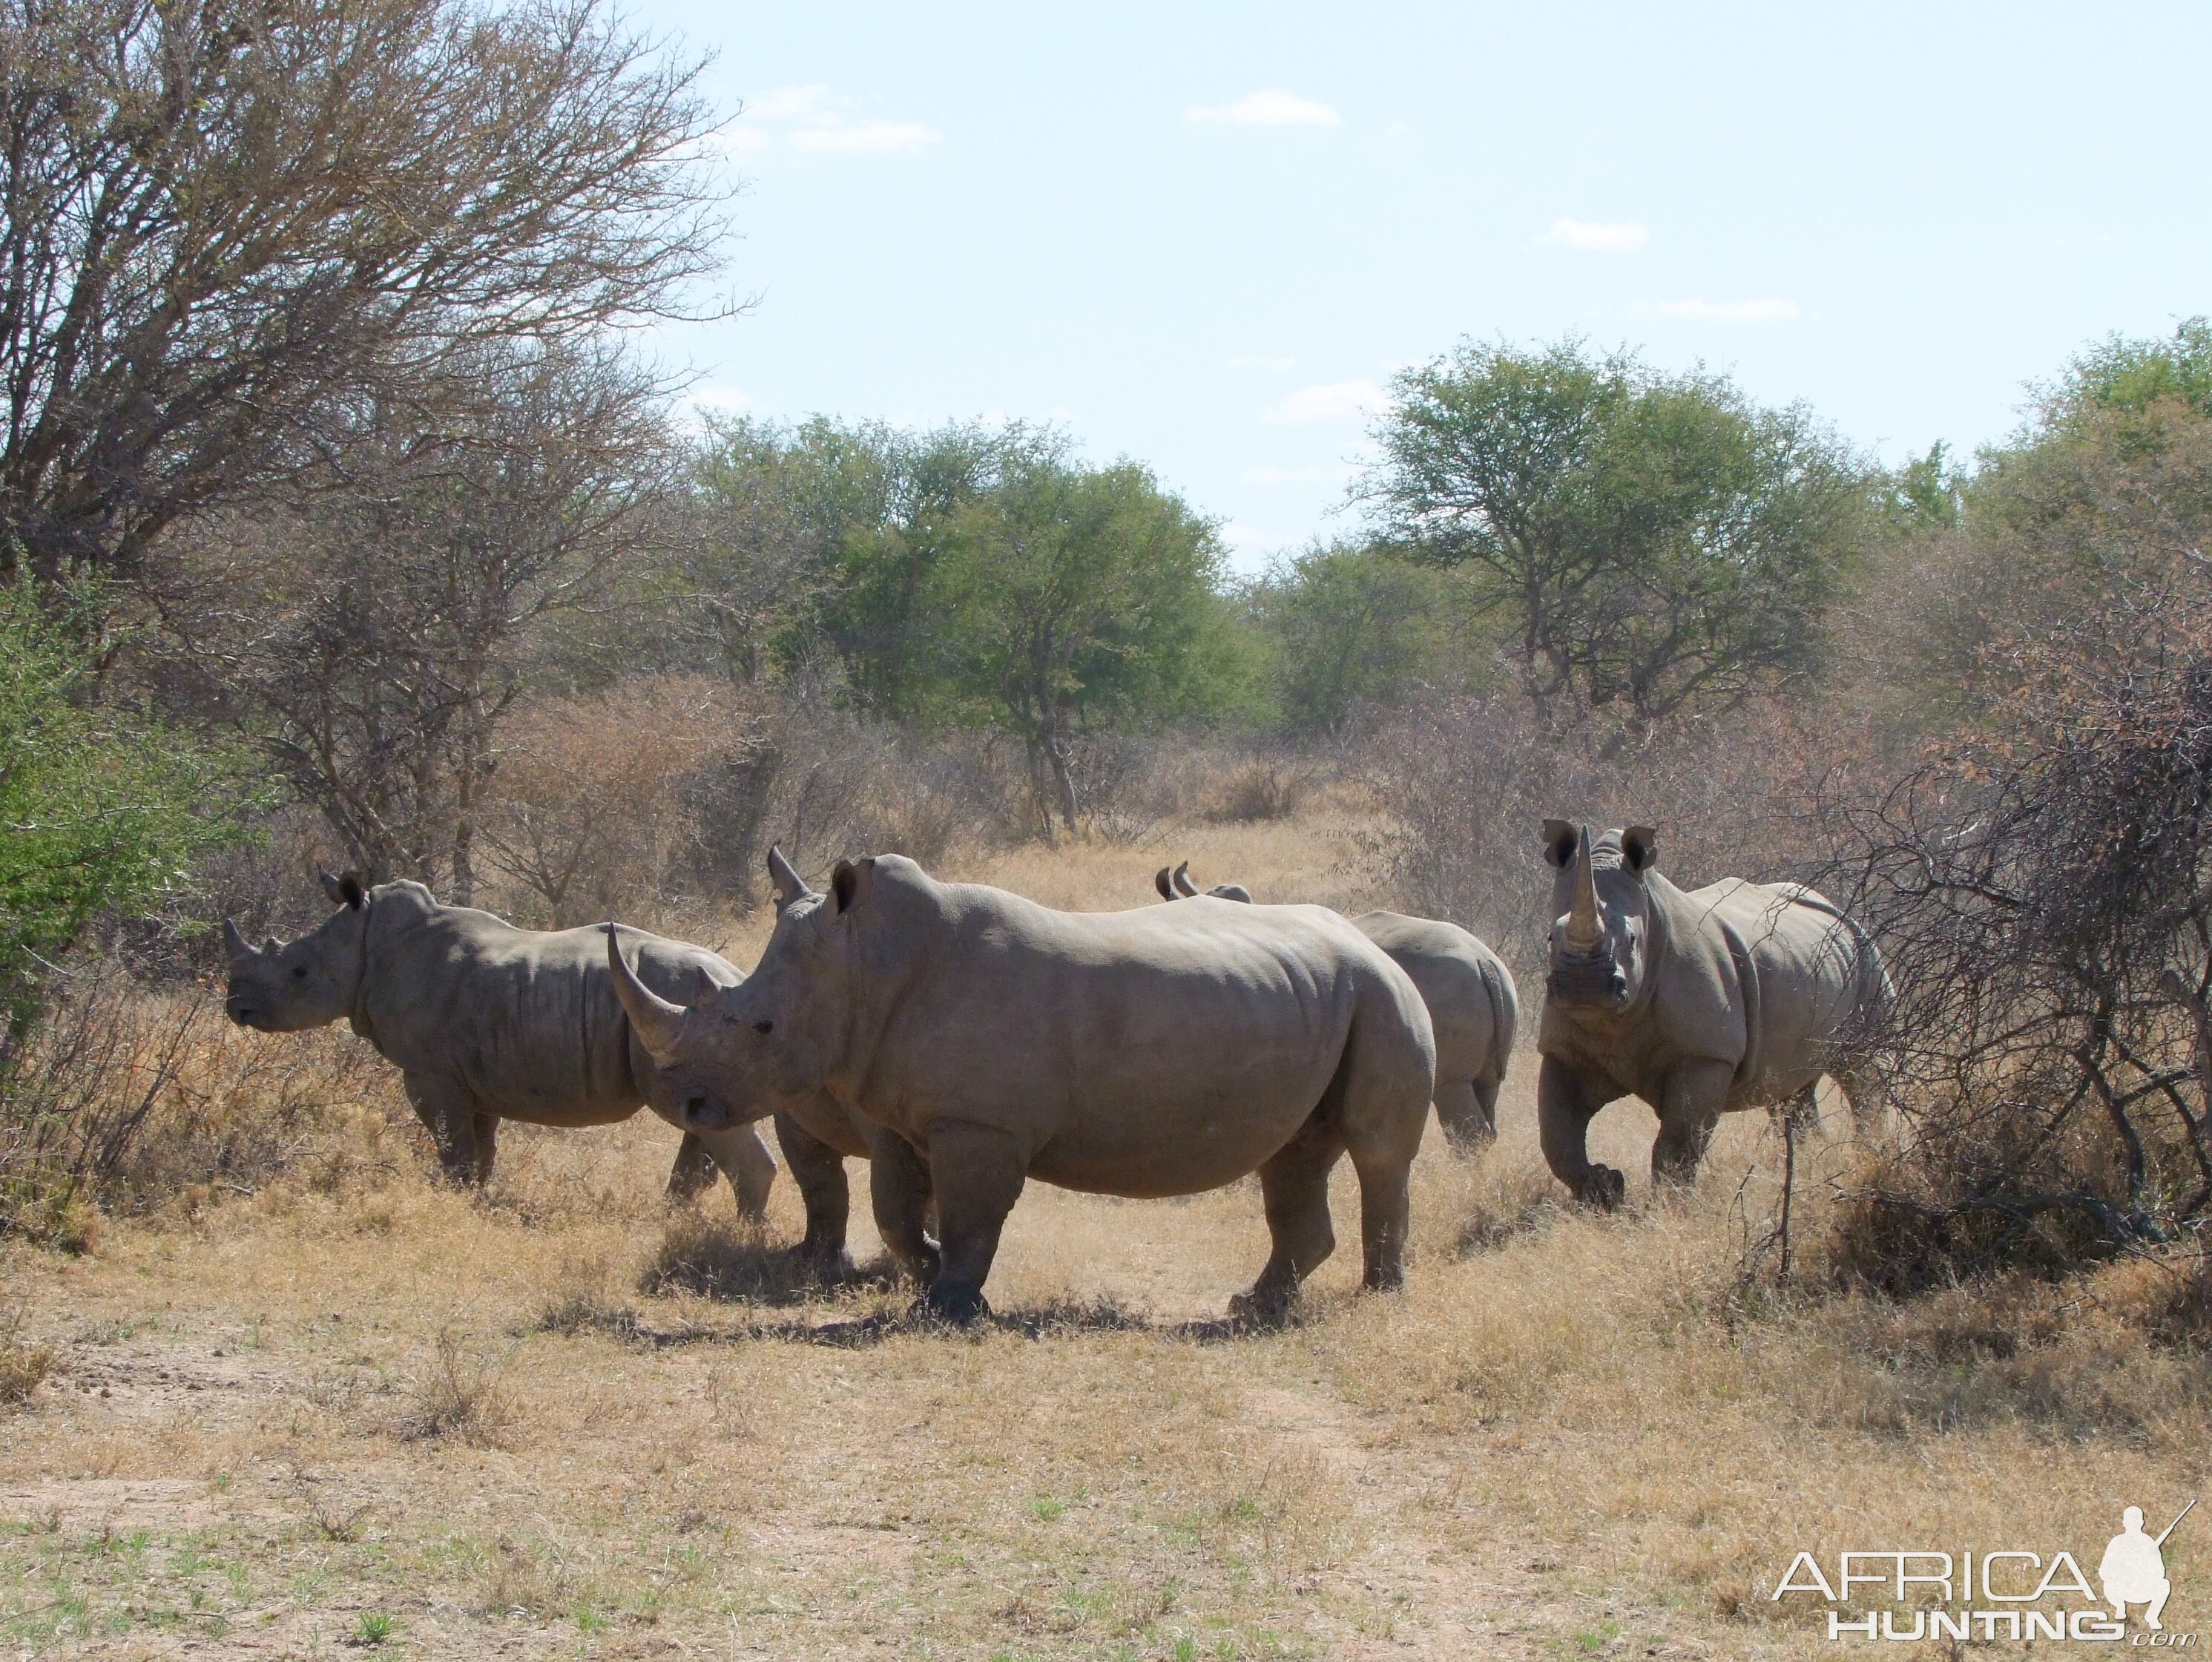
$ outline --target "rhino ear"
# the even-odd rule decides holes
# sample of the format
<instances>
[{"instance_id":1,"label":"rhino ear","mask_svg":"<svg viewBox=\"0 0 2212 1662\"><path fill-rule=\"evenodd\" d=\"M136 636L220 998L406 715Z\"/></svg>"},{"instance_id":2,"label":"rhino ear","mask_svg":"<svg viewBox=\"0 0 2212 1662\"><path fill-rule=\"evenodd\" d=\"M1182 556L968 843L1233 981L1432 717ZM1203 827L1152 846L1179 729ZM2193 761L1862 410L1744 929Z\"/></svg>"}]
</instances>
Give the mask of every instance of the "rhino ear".
<instances>
[{"instance_id":1,"label":"rhino ear","mask_svg":"<svg viewBox=\"0 0 2212 1662\"><path fill-rule=\"evenodd\" d=\"M841 860L833 871L831 886L838 914L842 916L850 912L865 895L872 880L875 866L873 856L856 861Z\"/></svg>"},{"instance_id":2,"label":"rhino ear","mask_svg":"<svg viewBox=\"0 0 2212 1662\"><path fill-rule=\"evenodd\" d=\"M1625 859L1631 869L1640 873L1649 870L1656 861L1656 833L1654 828L1644 825L1634 825L1626 828L1622 834L1622 848Z\"/></svg>"},{"instance_id":3,"label":"rhino ear","mask_svg":"<svg viewBox=\"0 0 2212 1662\"><path fill-rule=\"evenodd\" d=\"M805 898L811 891L778 848L771 846L767 861L768 870L777 892L779 904L787 904Z\"/></svg>"},{"instance_id":4,"label":"rhino ear","mask_svg":"<svg viewBox=\"0 0 2212 1662\"><path fill-rule=\"evenodd\" d=\"M1178 898L1171 882L1170 868L1163 866L1155 875L1155 886L1163 900L1171 902Z\"/></svg>"},{"instance_id":5,"label":"rhino ear","mask_svg":"<svg viewBox=\"0 0 2212 1662\"><path fill-rule=\"evenodd\" d=\"M1549 818L1543 821L1545 858L1548 863L1559 869L1565 869L1574 861L1578 843L1577 829L1572 823L1561 819Z\"/></svg>"},{"instance_id":6,"label":"rhino ear","mask_svg":"<svg viewBox=\"0 0 2212 1662\"><path fill-rule=\"evenodd\" d=\"M365 904L367 892L362 875L356 871L349 870L341 875L337 880L340 898L343 904L350 909L357 910Z\"/></svg>"},{"instance_id":7,"label":"rhino ear","mask_svg":"<svg viewBox=\"0 0 2212 1662\"><path fill-rule=\"evenodd\" d=\"M318 865L316 868L317 879L326 896L333 904L347 904L340 878Z\"/></svg>"}]
</instances>

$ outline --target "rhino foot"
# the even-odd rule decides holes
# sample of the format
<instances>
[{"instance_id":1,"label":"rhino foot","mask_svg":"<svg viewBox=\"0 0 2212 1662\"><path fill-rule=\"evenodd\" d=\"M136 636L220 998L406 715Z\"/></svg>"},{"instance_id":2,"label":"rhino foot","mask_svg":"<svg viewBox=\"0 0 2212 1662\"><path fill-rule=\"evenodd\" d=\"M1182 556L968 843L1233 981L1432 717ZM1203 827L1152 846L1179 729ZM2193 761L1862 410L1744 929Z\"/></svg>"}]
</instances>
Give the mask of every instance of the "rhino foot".
<instances>
[{"instance_id":1,"label":"rhino foot","mask_svg":"<svg viewBox=\"0 0 2212 1662\"><path fill-rule=\"evenodd\" d=\"M1284 1324L1297 1300L1296 1288L1279 1292L1264 1291L1256 1288L1249 1291L1231 1295L1227 1311L1231 1323L1256 1327L1275 1327Z\"/></svg>"},{"instance_id":2,"label":"rhino foot","mask_svg":"<svg viewBox=\"0 0 2212 1662\"><path fill-rule=\"evenodd\" d=\"M991 1314L990 1306L979 1288L946 1286L940 1282L933 1284L913 1306L913 1314L919 1318L963 1326Z\"/></svg>"},{"instance_id":3,"label":"rhino foot","mask_svg":"<svg viewBox=\"0 0 2212 1662\"><path fill-rule=\"evenodd\" d=\"M1624 1175L1618 1170L1601 1164L1592 1166L1588 1173L1575 1188L1575 1198L1583 1203L1608 1212L1619 1208L1625 1198L1626 1186Z\"/></svg>"}]
</instances>

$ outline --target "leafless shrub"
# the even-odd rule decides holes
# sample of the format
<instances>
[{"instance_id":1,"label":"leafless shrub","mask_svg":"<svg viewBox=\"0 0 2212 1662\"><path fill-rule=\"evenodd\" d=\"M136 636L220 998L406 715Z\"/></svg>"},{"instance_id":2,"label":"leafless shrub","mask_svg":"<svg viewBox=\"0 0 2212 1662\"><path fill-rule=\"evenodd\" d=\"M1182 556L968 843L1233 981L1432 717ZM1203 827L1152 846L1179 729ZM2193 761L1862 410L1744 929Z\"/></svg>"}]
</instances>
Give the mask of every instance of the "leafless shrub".
<instances>
[{"instance_id":1,"label":"leafless shrub","mask_svg":"<svg viewBox=\"0 0 2212 1662\"><path fill-rule=\"evenodd\" d=\"M1271 759L1255 759L1234 769L1223 782L1218 798L1208 811L1207 818L1221 823L1243 824L1281 820L1292 817L1306 799L1316 780L1315 769Z\"/></svg>"},{"instance_id":2,"label":"leafless shrub","mask_svg":"<svg viewBox=\"0 0 2212 1662\"><path fill-rule=\"evenodd\" d=\"M411 1439L453 1440L476 1448L498 1447L514 1420L514 1411L499 1380L495 1365L449 1328L439 1333L429 1363L412 1386L402 1429Z\"/></svg>"},{"instance_id":3,"label":"leafless shrub","mask_svg":"<svg viewBox=\"0 0 2212 1662\"><path fill-rule=\"evenodd\" d=\"M1548 923L1549 878L1538 849L1540 820L1554 814L1607 826L1644 822L1659 828L1663 868L1685 888L1731 875L1768 881L1802 874L1827 850L1813 813L1821 790L1837 791L1867 771L1867 737L1833 710L1776 701L1749 705L1727 716L1656 731L1634 748L1608 747L1604 733L1547 729L1523 699L1465 697L1436 697L1387 719L1359 749L1361 772L1384 817L1359 836L1359 854L1393 904L1462 922L1484 936L1510 965L1524 972L1537 962Z\"/></svg>"},{"instance_id":4,"label":"leafless shrub","mask_svg":"<svg viewBox=\"0 0 2212 1662\"><path fill-rule=\"evenodd\" d=\"M2205 1217L2212 1201L2212 566L2201 550L2212 518L2212 435L2201 429L2146 460L2136 445L2110 456L2088 445L2069 456L2069 489L2025 532L2032 564L2058 551L2099 589L2057 620L2039 617L1991 652L1990 675L2009 689L1980 728L1933 753L1870 806L1835 806L1836 864L1823 886L1849 902L1881 941L1897 989L1888 1093L1909 1133L1901 1154L1846 1196L1837 1250L1839 1274L1901 1291L2008 1266L2055 1275L2097 1257L2156 1246Z\"/></svg>"},{"instance_id":5,"label":"leafless shrub","mask_svg":"<svg viewBox=\"0 0 2212 1662\"><path fill-rule=\"evenodd\" d=\"M482 828L489 862L528 897L525 916L558 928L640 914L665 892L688 847L686 810L695 803L694 782L711 770L724 773L752 764L762 752L767 715L730 685L693 675L627 681L596 698L544 700L517 713L497 772L497 794Z\"/></svg>"},{"instance_id":6,"label":"leafless shrub","mask_svg":"<svg viewBox=\"0 0 2212 1662\"><path fill-rule=\"evenodd\" d=\"M46 1020L11 1068L0 1096L0 1223L28 1238L73 1249L85 1245L99 1208L129 1213L253 1190L280 1172L295 1172L313 1187L335 1188L373 1165L397 1161L382 1143L389 1080L363 1047L335 1035L267 1037L230 1026L212 989L196 986L155 991L133 982L110 960L87 960L74 966Z\"/></svg>"}]
</instances>

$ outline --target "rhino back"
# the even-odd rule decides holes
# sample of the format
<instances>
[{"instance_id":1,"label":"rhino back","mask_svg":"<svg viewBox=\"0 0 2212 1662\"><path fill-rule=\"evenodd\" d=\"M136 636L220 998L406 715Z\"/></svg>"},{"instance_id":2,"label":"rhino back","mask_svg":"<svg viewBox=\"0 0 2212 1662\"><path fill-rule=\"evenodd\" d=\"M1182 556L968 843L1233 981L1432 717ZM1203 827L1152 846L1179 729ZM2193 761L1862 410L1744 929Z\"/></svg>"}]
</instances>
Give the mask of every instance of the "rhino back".
<instances>
[{"instance_id":1,"label":"rhino back","mask_svg":"<svg viewBox=\"0 0 2212 1662\"><path fill-rule=\"evenodd\" d=\"M600 1124L629 1117L641 1102L629 1062L629 1029L605 965L605 937L596 928L547 933L520 929L486 912L434 905L404 917L374 918L363 1000L379 1049L402 1068L444 1078L465 1087L484 1106L507 1117L550 1125ZM655 950L643 954L648 982L661 980L672 992L682 984Z\"/></svg>"},{"instance_id":2,"label":"rhino back","mask_svg":"<svg viewBox=\"0 0 2212 1662\"><path fill-rule=\"evenodd\" d=\"M1501 1009L1490 971L1497 960L1479 938L1455 923L1376 910L1351 919L1355 927L1405 971L1420 994L1434 1028L1438 1081L1486 1077L1499 1059ZM1504 1022L1504 1047L1510 1050L1510 1018Z\"/></svg>"},{"instance_id":3,"label":"rhino back","mask_svg":"<svg viewBox=\"0 0 2212 1662\"><path fill-rule=\"evenodd\" d=\"M917 874L886 925L912 931L915 949L854 1089L870 1117L915 1135L941 1114L975 1119L1009 1131L1033 1150L1033 1174L1066 1186L1133 1195L1194 1192L1242 1176L1297 1132L1334 1077L1362 996L1406 995L1426 1037L1417 1000L1384 957L1336 914L1312 907L1253 907L1208 898L1117 913L1063 913L980 886L937 885Z\"/></svg>"},{"instance_id":4,"label":"rhino back","mask_svg":"<svg viewBox=\"0 0 2212 1662\"><path fill-rule=\"evenodd\" d=\"M1880 973L1870 947L1837 907L1817 892L1795 885L1765 885L1729 879L1684 895L1677 892L1695 931L1698 955L1711 961L1724 953L1733 971L1741 1032L1737 1081L1730 1097L1731 1106L1755 1106L1778 1100L1825 1072L1832 1042L1860 1015L1868 972ZM1685 1016L1698 1007L1686 1000L1681 1008Z\"/></svg>"}]
</instances>

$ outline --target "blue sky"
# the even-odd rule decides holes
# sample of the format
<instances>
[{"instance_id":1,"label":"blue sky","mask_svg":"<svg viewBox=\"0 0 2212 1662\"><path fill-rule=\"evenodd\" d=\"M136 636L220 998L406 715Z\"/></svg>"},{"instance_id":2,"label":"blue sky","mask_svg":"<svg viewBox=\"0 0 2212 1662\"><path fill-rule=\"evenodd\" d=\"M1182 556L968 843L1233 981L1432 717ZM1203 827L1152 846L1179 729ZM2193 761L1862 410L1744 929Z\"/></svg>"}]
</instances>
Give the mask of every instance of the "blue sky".
<instances>
[{"instance_id":1,"label":"blue sky","mask_svg":"<svg viewBox=\"0 0 2212 1662\"><path fill-rule=\"evenodd\" d=\"M1224 527L1241 566L1356 523L1338 509L1389 374L1473 336L1630 344L1662 367L1725 369L1762 401L1805 401L1851 440L1891 462L1940 438L1967 449L2012 429L2026 393L2083 343L2111 332L2158 333L2212 306L2212 6L1724 6L738 4L632 0L630 22L715 55L708 91L744 111L722 147L744 180L727 283L759 303L743 317L665 332L659 349L696 372L698 404L776 417L1026 418L1064 424L1094 459L1137 458Z\"/></svg>"}]
</instances>

